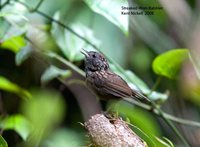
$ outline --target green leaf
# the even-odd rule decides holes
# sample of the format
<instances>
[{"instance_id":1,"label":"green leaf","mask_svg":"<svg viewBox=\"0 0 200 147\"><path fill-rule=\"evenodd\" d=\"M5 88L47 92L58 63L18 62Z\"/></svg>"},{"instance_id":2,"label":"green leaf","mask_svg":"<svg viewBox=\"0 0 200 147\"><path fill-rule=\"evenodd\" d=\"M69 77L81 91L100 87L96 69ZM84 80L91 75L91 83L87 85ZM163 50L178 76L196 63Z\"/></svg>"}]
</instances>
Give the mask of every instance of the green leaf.
<instances>
[{"instance_id":1,"label":"green leaf","mask_svg":"<svg viewBox=\"0 0 200 147\"><path fill-rule=\"evenodd\" d=\"M0 135L0 147L8 147L8 145L4 138Z\"/></svg>"},{"instance_id":2,"label":"green leaf","mask_svg":"<svg viewBox=\"0 0 200 147\"><path fill-rule=\"evenodd\" d=\"M93 1L89 0L84 0L85 3L95 12L103 16L111 22L118 27L126 34L128 34L128 15L123 15L121 14L122 8L120 7L124 6L128 6L128 2L125 0L97 0Z\"/></svg>"},{"instance_id":3,"label":"green leaf","mask_svg":"<svg viewBox=\"0 0 200 147\"><path fill-rule=\"evenodd\" d=\"M4 8L2 11L3 14L7 14L5 15L3 15L7 21L14 25L15 25L19 26L17 27L24 26L26 22L24 22L29 20L25 17L25 15L28 11L26 7L22 4L18 3L12 3L12 5L8 5L5 7Z\"/></svg>"},{"instance_id":4,"label":"green leaf","mask_svg":"<svg viewBox=\"0 0 200 147\"><path fill-rule=\"evenodd\" d=\"M32 143L37 144L53 130L62 120L64 116L65 112L65 103L62 97L57 93L51 90L47 91L33 91L32 94L34 98L29 101L23 103L22 106L22 111L25 115L30 121L33 128L32 127L30 138L31 142L34 142ZM30 145L28 146L32 146L34 145Z\"/></svg>"},{"instance_id":5,"label":"green leaf","mask_svg":"<svg viewBox=\"0 0 200 147\"><path fill-rule=\"evenodd\" d=\"M6 21L4 21L6 20L0 17L0 27L1 25L0 34L0 47L1 45L1 44L3 41L5 34L8 30L10 28L10 24Z\"/></svg>"},{"instance_id":6,"label":"green leaf","mask_svg":"<svg viewBox=\"0 0 200 147\"><path fill-rule=\"evenodd\" d=\"M175 79L177 75L180 70L182 63L189 57L188 54L189 54L188 49L174 49L157 56L154 60L152 66L155 73L159 75L164 76L170 79Z\"/></svg>"},{"instance_id":7,"label":"green leaf","mask_svg":"<svg viewBox=\"0 0 200 147\"><path fill-rule=\"evenodd\" d=\"M20 98L21 97L26 100L30 98L31 98L31 94L26 90L20 87L14 83L5 78L6 77L0 76L0 89L5 91L17 94Z\"/></svg>"},{"instance_id":8,"label":"green leaf","mask_svg":"<svg viewBox=\"0 0 200 147\"><path fill-rule=\"evenodd\" d=\"M33 41L31 42L36 45L37 45L37 51L46 52L51 52L49 51L56 52L58 51L58 47L55 41L50 32L49 32L51 27L50 24L42 24L38 26L31 25L33 26L29 26L29 30L27 34L26 33L27 38L28 38ZM31 44L30 42L30 46L32 46ZM35 37L36 36L38 37Z\"/></svg>"},{"instance_id":9,"label":"green leaf","mask_svg":"<svg viewBox=\"0 0 200 147\"><path fill-rule=\"evenodd\" d=\"M2 120L1 120L0 124L0 128L4 130L14 130L21 136L23 140L26 140L30 133L30 129L31 127L28 121L24 116L20 115L11 115L13 116L9 116Z\"/></svg>"},{"instance_id":10,"label":"green leaf","mask_svg":"<svg viewBox=\"0 0 200 147\"><path fill-rule=\"evenodd\" d=\"M110 66L112 70L113 71L118 74L124 79L125 79L128 84L132 89L140 91L145 94L149 96L148 97L152 100L157 102L158 101L160 102L158 103L163 103L167 100L168 96L168 95L154 91L152 93L151 90L144 81L143 81L132 72L133 71L127 70L123 72L123 73L116 68L113 64L110 64Z\"/></svg>"},{"instance_id":11,"label":"green leaf","mask_svg":"<svg viewBox=\"0 0 200 147\"><path fill-rule=\"evenodd\" d=\"M56 41L57 45L58 45L65 56L66 57L71 61L79 61L83 59L84 57L80 52L81 49L83 48L87 48L88 50L92 50L93 48L93 47L78 37L77 36L66 29L57 24L58 23L53 22L51 32L53 36ZM93 33L90 29L85 26L81 24L73 24L69 26L72 30L84 38L90 41L97 46L98 46L99 42L97 41L93 35ZM61 21L60 18L60 13L58 12L56 13L55 14L54 19Z\"/></svg>"},{"instance_id":12,"label":"green leaf","mask_svg":"<svg viewBox=\"0 0 200 147\"><path fill-rule=\"evenodd\" d=\"M13 51L15 53L17 53L20 49L26 45L26 43L23 36L19 35L21 36L15 36L8 39L2 42L4 43L1 44L1 48L3 48Z\"/></svg>"},{"instance_id":13,"label":"green leaf","mask_svg":"<svg viewBox=\"0 0 200 147\"><path fill-rule=\"evenodd\" d=\"M59 76L63 77L61 78L66 78L70 76L71 76L71 72L70 70L66 70L60 69L55 66L51 65L50 67L46 69L44 73L43 73L41 77L41 81L42 83L46 83L50 81Z\"/></svg>"},{"instance_id":14,"label":"green leaf","mask_svg":"<svg viewBox=\"0 0 200 147\"><path fill-rule=\"evenodd\" d=\"M29 29L28 25L30 25L27 23L28 19L24 16L26 15L28 11L26 7L19 3L14 2L14 4L12 1L12 4L8 5L2 9L3 17L4 17L4 21L9 22L7 23L12 24L7 28L5 32L3 32L1 40L5 41L15 36L18 36L24 34Z\"/></svg>"},{"instance_id":15,"label":"green leaf","mask_svg":"<svg viewBox=\"0 0 200 147\"><path fill-rule=\"evenodd\" d=\"M32 48L28 45L27 45L24 47L18 52L17 53L15 57L15 61L18 66L22 64L27 58L28 60L28 58L31 54L33 52Z\"/></svg>"}]
</instances>

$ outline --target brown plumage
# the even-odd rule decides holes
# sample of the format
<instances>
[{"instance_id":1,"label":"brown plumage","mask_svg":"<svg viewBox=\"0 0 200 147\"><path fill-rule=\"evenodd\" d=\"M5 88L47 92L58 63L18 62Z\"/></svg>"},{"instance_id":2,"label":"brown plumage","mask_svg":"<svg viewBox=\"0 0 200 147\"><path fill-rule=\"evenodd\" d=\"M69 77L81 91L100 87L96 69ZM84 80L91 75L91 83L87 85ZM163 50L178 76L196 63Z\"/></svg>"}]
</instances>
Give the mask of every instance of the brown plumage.
<instances>
[{"instance_id":1,"label":"brown plumage","mask_svg":"<svg viewBox=\"0 0 200 147\"><path fill-rule=\"evenodd\" d=\"M88 85L94 89L97 93L104 96L108 96L109 95L114 96L113 98L129 97L132 96L132 91L128 85L121 77L110 71L97 71L89 74L86 79Z\"/></svg>"},{"instance_id":2,"label":"brown plumage","mask_svg":"<svg viewBox=\"0 0 200 147\"><path fill-rule=\"evenodd\" d=\"M117 99L125 97L130 97L145 98L146 100L146 97L137 91L133 91L128 85L125 80L124 81L121 77L110 70L109 67L108 63L104 56L100 53L92 51L89 52L84 50L82 52L85 56L86 58L85 63L86 81L89 86L90 87L99 95L101 95L101 98L106 99L111 99L109 98Z\"/></svg>"}]
</instances>

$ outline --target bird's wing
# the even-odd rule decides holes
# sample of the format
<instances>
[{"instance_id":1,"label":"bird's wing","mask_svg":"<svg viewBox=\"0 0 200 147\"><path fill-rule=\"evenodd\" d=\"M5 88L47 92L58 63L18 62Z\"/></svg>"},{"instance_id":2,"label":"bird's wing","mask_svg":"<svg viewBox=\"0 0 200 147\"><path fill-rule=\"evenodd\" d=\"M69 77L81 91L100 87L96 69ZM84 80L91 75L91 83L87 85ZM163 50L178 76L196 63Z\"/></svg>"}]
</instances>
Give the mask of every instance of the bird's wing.
<instances>
[{"instance_id":1,"label":"bird's wing","mask_svg":"<svg viewBox=\"0 0 200 147\"><path fill-rule=\"evenodd\" d=\"M121 77L114 73L110 72L106 72L101 74L100 78L102 78L100 82L95 83L98 84L95 86L99 87L100 90L101 88L101 92L103 92L105 94L112 95L118 97L131 97L132 95L132 90L128 85Z\"/></svg>"}]
</instances>

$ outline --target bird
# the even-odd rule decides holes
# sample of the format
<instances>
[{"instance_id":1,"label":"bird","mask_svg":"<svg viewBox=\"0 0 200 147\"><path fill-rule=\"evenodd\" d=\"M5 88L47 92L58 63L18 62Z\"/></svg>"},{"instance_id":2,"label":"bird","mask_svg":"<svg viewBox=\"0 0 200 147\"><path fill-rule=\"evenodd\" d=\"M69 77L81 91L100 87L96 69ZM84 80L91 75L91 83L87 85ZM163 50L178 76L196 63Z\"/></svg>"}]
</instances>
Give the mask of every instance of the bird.
<instances>
[{"instance_id":1,"label":"bird","mask_svg":"<svg viewBox=\"0 0 200 147\"><path fill-rule=\"evenodd\" d=\"M136 90L131 89L130 87L124 79L115 73L111 71L107 60L103 54L95 51L88 51L82 48L81 53L86 56L85 57L85 65L86 81L87 85L96 93L100 96L101 99L106 100L111 99L132 98L143 98L148 100L149 101L147 97L145 96L140 92Z\"/></svg>"}]
</instances>

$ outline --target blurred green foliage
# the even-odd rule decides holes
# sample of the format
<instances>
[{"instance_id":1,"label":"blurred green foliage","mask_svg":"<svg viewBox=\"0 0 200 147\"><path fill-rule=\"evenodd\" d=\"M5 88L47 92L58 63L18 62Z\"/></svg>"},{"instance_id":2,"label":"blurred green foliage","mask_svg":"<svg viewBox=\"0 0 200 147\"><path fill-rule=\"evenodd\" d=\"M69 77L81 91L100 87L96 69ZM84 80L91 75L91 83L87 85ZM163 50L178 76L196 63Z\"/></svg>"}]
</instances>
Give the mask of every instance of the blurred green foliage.
<instances>
[{"instance_id":1,"label":"blurred green foliage","mask_svg":"<svg viewBox=\"0 0 200 147\"><path fill-rule=\"evenodd\" d=\"M34 98L27 102L24 102L21 107L22 111L29 121L31 122L32 130L31 140L33 144L38 144L46 135L50 133L55 126L60 122L62 121L66 109L65 104L60 96L56 93L52 91L36 91L32 93L33 97Z\"/></svg>"},{"instance_id":2,"label":"blurred green foliage","mask_svg":"<svg viewBox=\"0 0 200 147\"><path fill-rule=\"evenodd\" d=\"M188 60L189 54L187 49L175 49L171 51L169 51L156 57L154 61L153 62L152 66L155 73L159 75L164 76L168 78L173 79L177 77L178 72L179 72L182 65L184 61L186 61L187 58Z\"/></svg>"},{"instance_id":3,"label":"blurred green foliage","mask_svg":"<svg viewBox=\"0 0 200 147\"><path fill-rule=\"evenodd\" d=\"M26 140L30 134L30 126L31 128L30 124L26 118L22 115L18 115L20 114L16 115L12 115L8 117L1 120L0 127L1 128L4 130L14 130L21 136L23 140Z\"/></svg>"},{"instance_id":4,"label":"blurred green foliage","mask_svg":"<svg viewBox=\"0 0 200 147\"><path fill-rule=\"evenodd\" d=\"M78 147L83 145L83 135L80 134L80 133L73 131L75 130L65 129L62 129L58 130L51 135L53 136L51 136L45 140L43 145L46 147L56 147L54 146L64 147L69 146Z\"/></svg>"},{"instance_id":5,"label":"blurred green foliage","mask_svg":"<svg viewBox=\"0 0 200 147\"><path fill-rule=\"evenodd\" d=\"M26 46L20 49L20 51L18 51L15 57L16 66L17 64L18 66L22 64L23 62L24 61L30 56L33 50L29 47L31 46L26 45Z\"/></svg>"},{"instance_id":6,"label":"blurred green foliage","mask_svg":"<svg viewBox=\"0 0 200 147\"><path fill-rule=\"evenodd\" d=\"M8 147L8 144L7 143L1 135L0 138L0 146L3 147Z\"/></svg>"},{"instance_id":7,"label":"blurred green foliage","mask_svg":"<svg viewBox=\"0 0 200 147\"><path fill-rule=\"evenodd\" d=\"M47 83L57 77L66 78L70 77L71 75L71 71L67 70L63 70L56 67L52 65L51 66L47 68L41 77L41 83L45 83L43 84Z\"/></svg>"},{"instance_id":8,"label":"blurred green foliage","mask_svg":"<svg viewBox=\"0 0 200 147\"><path fill-rule=\"evenodd\" d=\"M1 44L1 47L4 48L8 49L16 53L23 47L25 46L25 41L23 37L21 36L15 36L13 37L8 39Z\"/></svg>"},{"instance_id":9,"label":"blurred green foliage","mask_svg":"<svg viewBox=\"0 0 200 147\"><path fill-rule=\"evenodd\" d=\"M25 99L29 99L31 98L31 94L26 90L20 87L14 83L13 83L4 77L2 76L0 76L0 89L3 90L14 93L21 97Z\"/></svg>"}]
</instances>

